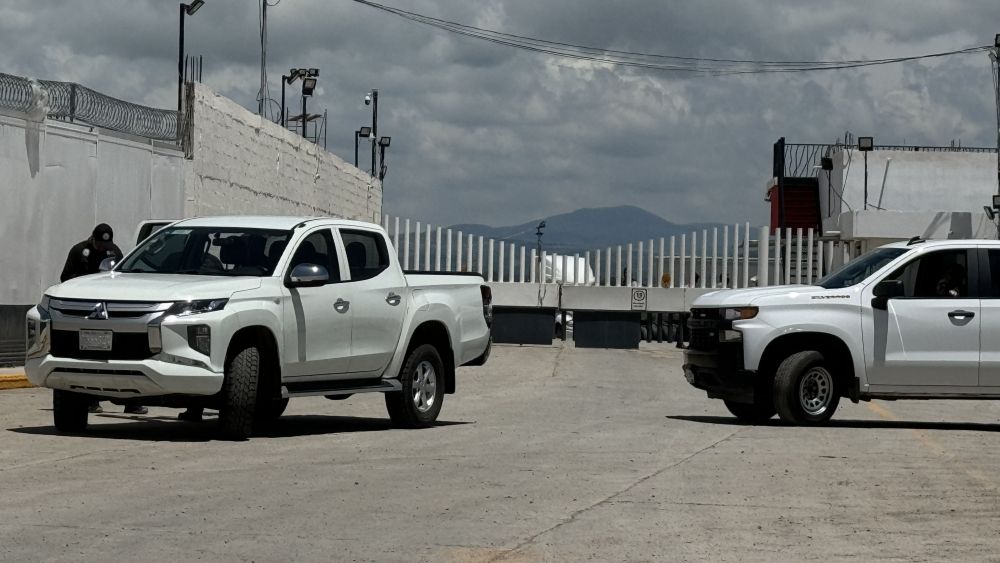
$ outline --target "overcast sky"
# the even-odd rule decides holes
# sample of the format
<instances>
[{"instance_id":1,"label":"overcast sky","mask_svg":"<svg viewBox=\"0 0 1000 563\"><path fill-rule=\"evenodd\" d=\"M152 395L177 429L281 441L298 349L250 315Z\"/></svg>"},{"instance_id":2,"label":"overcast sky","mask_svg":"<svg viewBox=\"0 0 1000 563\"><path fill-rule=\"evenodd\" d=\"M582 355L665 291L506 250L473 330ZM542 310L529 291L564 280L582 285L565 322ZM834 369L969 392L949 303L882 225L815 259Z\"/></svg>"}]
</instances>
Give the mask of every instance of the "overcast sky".
<instances>
[{"instance_id":1,"label":"overcast sky","mask_svg":"<svg viewBox=\"0 0 1000 563\"><path fill-rule=\"evenodd\" d=\"M329 149L352 162L354 131L371 120L362 98L370 87L380 89L380 134L393 136L387 159L385 211L437 223L482 222L495 225L513 224L578 208L634 204L676 222L765 220L764 187L770 174L772 142L785 135L789 142L829 143L846 132L875 136L877 143L995 145L994 97L988 57L983 53L856 70L712 78L584 64L485 43L413 23L347 0L284 0L269 9L268 68L272 98L280 98L280 75L292 67L320 67L320 90L309 108L330 110ZM782 60L840 60L911 55L989 44L1000 29L1000 11L995 0L883 0L873 1L753 0L382 0L392 6L499 31L604 48L688 56ZM77 82L122 99L167 108L175 106L178 3L164 0L4 0L0 5L0 72ZM186 24L188 54L205 55L204 83L256 112L260 57L257 0L209 0Z\"/></svg>"}]
</instances>

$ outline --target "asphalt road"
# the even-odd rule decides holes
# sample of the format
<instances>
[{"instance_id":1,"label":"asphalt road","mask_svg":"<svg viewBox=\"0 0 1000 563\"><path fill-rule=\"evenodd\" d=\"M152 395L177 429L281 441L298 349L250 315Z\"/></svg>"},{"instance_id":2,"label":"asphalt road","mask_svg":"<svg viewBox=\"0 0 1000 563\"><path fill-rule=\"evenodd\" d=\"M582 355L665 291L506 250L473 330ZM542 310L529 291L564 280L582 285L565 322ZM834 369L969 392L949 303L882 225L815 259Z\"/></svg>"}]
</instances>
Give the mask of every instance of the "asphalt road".
<instances>
[{"instance_id":1,"label":"asphalt road","mask_svg":"<svg viewBox=\"0 0 1000 563\"><path fill-rule=\"evenodd\" d=\"M140 418L115 414L94 416L87 436L59 436L51 426L50 391L37 389L0 391L0 561L138 560L143 561L616 561L995 560L1000 552L1000 404L984 402L845 403L826 428L740 425L717 403L688 386L680 373L680 353L664 344L638 351L577 350L570 347L498 347L486 368L461 369L458 394L446 397L441 426L416 432L390 429L380 395L356 396L348 400L298 399L269 435L234 444L211 439L210 424L174 422L176 411L156 408Z\"/></svg>"}]
</instances>

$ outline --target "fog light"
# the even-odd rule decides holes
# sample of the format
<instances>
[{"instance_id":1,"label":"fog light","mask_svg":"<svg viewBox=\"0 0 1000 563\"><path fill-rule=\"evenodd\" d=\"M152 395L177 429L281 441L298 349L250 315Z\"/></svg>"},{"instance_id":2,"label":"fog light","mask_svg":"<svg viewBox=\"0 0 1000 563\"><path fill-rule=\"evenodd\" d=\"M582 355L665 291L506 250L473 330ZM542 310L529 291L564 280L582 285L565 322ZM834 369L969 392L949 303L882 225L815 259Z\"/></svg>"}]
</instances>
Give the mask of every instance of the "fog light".
<instances>
[{"instance_id":1,"label":"fog light","mask_svg":"<svg viewBox=\"0 0 1000 563\"><path fill-rule=\"evenodd\" d=\"M188 327L188 343L191 348L206 356L210 356L211 348L211 340L210 327L207 325L193 325Z\"/></svg>"},{"instance_id":2,"label":"fog light","mask_svg":"<svg viewBox=\"0 0 1000 563\"><path fill-rule=\"evenodd\" d=\"M147 332L149 349L153 353L158 353L162 351L162 338L161 329L159 325L148 326Z\"/></svg>"},{"instance_id":3,"label":"fog light","mask_svg":"<svg viewBox=\"0 0 1000 563\"><path fill-rule=\"evenodd\" d=\"M735 342L742 341L742 333L737 330L721 330L719 336L720 342Z\"/></svg>"}]
</instances>

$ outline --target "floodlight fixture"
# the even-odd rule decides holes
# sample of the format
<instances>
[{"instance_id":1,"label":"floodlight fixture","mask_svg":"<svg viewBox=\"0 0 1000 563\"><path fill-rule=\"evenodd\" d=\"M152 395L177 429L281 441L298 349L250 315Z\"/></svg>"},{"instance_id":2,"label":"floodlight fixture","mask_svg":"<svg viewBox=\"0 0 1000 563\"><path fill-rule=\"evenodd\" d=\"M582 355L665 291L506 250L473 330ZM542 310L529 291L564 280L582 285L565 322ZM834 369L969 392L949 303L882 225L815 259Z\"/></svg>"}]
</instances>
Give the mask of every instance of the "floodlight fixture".
<instances>
[{"instance_id":1,"label":"floodlight fixture","mask_svg":"<svg viewBox=\"0 0 1000 563\"><path fill-rule=\"evenodd\" d=\"M316 87L317 83L317 78L304 78L302 88L302 96L308 96L312 95Z\"/></svg>"},{"instance_id":2,"label":"floodlight fixture","mask_svg":"<svg viewBox=\"0 0 1000 563\"><path fill-rule=\"evenodd\" d=\"M996 213L992 207L988 206L983 206L984 211L987 216L991 222L992 221L995 220L996 214Z\"/></svg>"},{"instance_id":3,"label":"floodlight fixture","mask_svg":"<svg viewBox=\"0 0 1000 563\"><path fill-rule=\"evenodd\" d=\"M992 199L993 208L997 210L1000 210L1000 195L994 195L993 194Z\"/></svg>"},{"instance_id":4,"label":"floodlight fixture","mask_svg":"<svg viewBox=\"0 0 1000 563\"><path fill-rule=\"evenodd\" d=\"M999 33L995 35L994 46L994 47L999 48L1000 48L1000 33Z\"/></svg>"},{"instance_id":5,"label":"floodlight fixture","mask_svg":"<svg viewBox=\"0 0 1000 563\"><path fill-rule=\"evenodd\" d=\"M318 77L319 75L319 69L315 68L310 68L306 71L306 75L310 77Z\"/></svg>"},{"instance_id":6,"label":"floodlight fixture","mask_svg":"<svg viewBox=\"0 0 1000 563\"><path fill-rule=\"evenodd\" d=\"M872 151L874 146L873 137L869 136L865 137L858 137L858 150L865 152Z\"/></svg>"},{"instance_id":7,"label":"floodlight fixture","mask_svg":"<svg viewBox=\"0 0 1000 563\"><path fill-rule=\"evenodd\" d=\"M384 136L380 138L379 137L378 144L379 146L385 148L390 146L391 139L392 138L388 136Z\"/></svg>"},{"instance_id":8,"label":"floodlight fixture","mask_svg":"<svg viewBox=\"0 0 1000 563\"><path fill-rule=\"evenodd\" d=\"M195 0L189 4L184 4L184 9L187 15L193 15L205 4L205 0Z\"/></svg>"},{"instance_id":9,"label":"floodlight fixture","mask_svg":"<svg viewBox=\"0 0 1000 563\"><path fill-rule=\"evenodd\" d=\"M359 130L359 136L363 138L366 138L371 136L372 127L368 126L362 126Z\"/></svg>"}]
</instances>

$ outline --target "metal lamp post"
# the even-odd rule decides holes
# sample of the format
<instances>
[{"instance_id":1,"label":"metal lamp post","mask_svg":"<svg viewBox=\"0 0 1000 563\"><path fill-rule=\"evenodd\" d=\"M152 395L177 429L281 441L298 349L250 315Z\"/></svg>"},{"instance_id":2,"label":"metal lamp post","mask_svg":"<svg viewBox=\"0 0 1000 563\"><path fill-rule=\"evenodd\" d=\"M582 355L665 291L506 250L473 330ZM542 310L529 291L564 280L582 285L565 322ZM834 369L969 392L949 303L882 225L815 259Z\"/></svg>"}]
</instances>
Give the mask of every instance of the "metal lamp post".
<instances>
[{"instance_id":1,"label":"metal lamp post","mask_svg":"<svg viewBox=\"0 0 1000 563\"><path fill-rule=\"evenodd\" d=\"M864 155L864 209L867 210L868 206L868 172L867 153L873 150L873 137L858 137L858 148Z\"/></svg>"},{"instance_id":2,"label":"metal lamp post","mask_svg":"<svg viewBox=\"0 0 1000 563\"><path fill-rule=\"evenodd\" d=\"M385 136L379 138L378 143L380 149L379 160L380 165L378 177L380 181L384 180L387 170L385 163L385 149L390 146L391 141L391 137Z\"/></svg>"},{"instance_id":3,"label":"metal lamp post","mask_svg":"<svg viewBox=\"0 0 1000 563\"><path fill-rule=\"evenodd\" d=\"M201 8L205 4L205 0L195 0L190 4L180 3L179 8L179 37L178 60L178 76L177 99L177 108L179 114L182 109L183 66L184 50L184 29L185 15L191 16Z\"/></svg>"},{"instance_id":4,"label":"metal lamp post","mask_svg":"<svg viewBox=\"0 0 1000 563\"><path fill-rule=\"evenodd\" d=\"M365 105L373 105L373 110L372 133L370 138L374 141L378 135L377 123L378 117L378 89L373 89L369 94L365 96ZM373 142L371 146L371 175L375 177L376 156L375 143Z\"/></svg>"}]
</instances>

